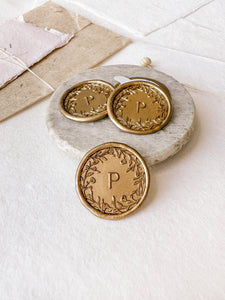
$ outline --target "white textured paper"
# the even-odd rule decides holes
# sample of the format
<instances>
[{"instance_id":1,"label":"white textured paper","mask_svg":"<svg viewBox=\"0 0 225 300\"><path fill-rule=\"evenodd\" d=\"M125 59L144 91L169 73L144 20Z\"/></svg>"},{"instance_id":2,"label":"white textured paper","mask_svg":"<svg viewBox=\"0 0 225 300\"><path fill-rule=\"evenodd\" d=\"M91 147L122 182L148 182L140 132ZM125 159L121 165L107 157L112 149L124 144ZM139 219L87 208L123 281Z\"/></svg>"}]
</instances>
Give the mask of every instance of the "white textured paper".
<instances>
[{"instance_id":1,"label":"white textured paper","mask_svg":"<svg viewBox=\"0 0 225 300\"><path fill-rule=\"evenodd\" d=\"M176 50L196 55L196 56L203 57L220 61L225 62L225 56L224 52L225 48L225 39L224 32L217 31L203 26L199 26L192 22L188 19L182 19L157 32L153 33L146 38L151 44L159 45L167 48Z\"/></svg>"},{"instance_id":2,"label":"white textured paper","mask_svg":"<svg viewBox=\"0 0 225 300\"><path fill-rule=\"evenodd\" d=\"M137 36L142 36L166 26L170 23L191 13L208 3L211 0L190 0L186 1L178 0L165 0L157 1L153 0L149 1L145 0L133 1L127 1L115 0L110 2L102 0L56 0L57 3L76 9L82 16L82 13L92 19L98 20L103 23L105 22L122 30ZM37 0L36 3L43 3L43 0Z\"/></svg>"},{"instance_id":3,"label":"white textured paper","mask_svg":"<svg viewBox=\"0 0 225 300\"><path fill-rule=\"evenodd\" d=\"M122 63L137 64L143 56L151 56L155 68L167 73L182 82L204 90L200 91L188 88L196 105L197 119L196 130L190 143L172 159L151 168L151 187L150 194L137 213L125 219L115 222L99 219L93 215L82 206L75 192L74 179L77 162L71 160L50 140L45 123L48 101L41 103L18 115L0 124L0 165L0 298L6 300L75 300L191 300L225 300L225 170L224 81L224 63L212 58L201 57L194 53L185 53L185 49L169 49L163 46L153 45L145 38L114 56L108 64ZM224 1L213 0L187 18L194 18L198 26L206 26L215 32L224 22ZM121 1L119 7L125 23L132 11L126 1ZM139 6L136 1L130 1L131 5L137 8L135 13L144 15L145 11L145 3ZM146 0L146 7L149 2L156 4L164 3L164 9L170 13L171 2ZM188 0L181 0L179 4L185 7L190 4ZM100 23L110 27L109 22L103 17ZM179 36L178 45L186 38L184 34ZM21 6L28 0L23 0L19 2ZM116 16L112 7L111 14ZM84 139L92 138L87 134ZM13 0L18 7L18 1ZM151 15L148 20L151 24Z\"/></svg>"},{"instance_id":4,"label":"white textured paper","mask_svg":"<svg viewBox=\"0 0 225 300\"><path fill-rule=\"evenodd\" d=\"M189 1L191 0L161 1L147 0L123 2L119 1L113 1L110 5L107 1L101 0L56 0L56 2L70 9L74 9L80 14L97 23L127 35L134 40L135 44L130 46L132 54L130 55L124 48L124 53L119 57L123 58L118 63L138 64L143 55L151 57L156 68L164 72L167 72L183 83L190 85L195 88L209 92L213 94L225 96L225 89L223 88L225 80L225 40L224 36L225 28L225 20L224 16L225 4L224 0ZM36 3L43 3L45 0L36 0ZM116 58L112 63L117 63Z\"/></svg>"},{"instance_id":5,"label":"white textured paper","mask_svg":"<svg viewBox=\"0 0 225 300\"><path fill-rule=\"evenodd\" d=\"M122 50L116 56L109 59L104 63L105 65L120 64L139 64L142 57L151 56L153 68L169 74L187 86L190 86L199 90L208 92L208 93L225 97L225 91L224 87L225 77L225 63L216 60L198 56L180 51L146 43L146 40L132 43Z\"/></svg>"}]
</instances>

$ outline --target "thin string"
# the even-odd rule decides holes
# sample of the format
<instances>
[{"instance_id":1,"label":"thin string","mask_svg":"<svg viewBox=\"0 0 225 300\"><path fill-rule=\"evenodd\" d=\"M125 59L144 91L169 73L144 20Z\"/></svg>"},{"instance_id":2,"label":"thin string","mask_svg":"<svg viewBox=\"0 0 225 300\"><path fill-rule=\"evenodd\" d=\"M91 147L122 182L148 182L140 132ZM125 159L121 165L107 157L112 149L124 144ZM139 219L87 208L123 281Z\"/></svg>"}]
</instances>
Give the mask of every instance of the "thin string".
<instances>
[{"instance_id":1,"label":"thin string","mask_svg":"<svg viewBox=\"0 0 225 300\"><path fill-rule=\"evenodd\" d=\"M81 29L79 22L79 14L77 13L75 14L76 18L75 16L75 20L77 27L78 31L82 30Z\"/></svg>"},{"instance_id":2,"label":"thin string","mask_svg":"<svg viewBox=\"0 0 225 300\"><path fill-rule=\"evenodd\" d=\"M143 57L140 62L140 64L142 67L146 67L154 69L154 66L152 66L152 62L150 58L148 57ZM190 88L197 91L206 93L206 94L220 97L224 98L223 96L209 92L192 86L187 84L181 83L181 85L185 87Z\"/></svg>"},{"instance_id":3,"label":"thin string","mask_svg":"<svg viewBox=\"0 0 225 300\"><path fill-rule=\"evenodd\" d=\"M205 90L200 89L187 84L181 83L181 85L187 88L189 88L197 91L202 92L206 94L218 97L224 98L224 96L220 96L222 95L212 93Z\"/></svg>"},{"instance_id":4,"label":"thin string","mask_svg":"<svg viewBox=\"0 0 225 300\"><path fill-rule=\"evenodd\" d=\"M0 47L0 52L5 55L6 55L6 57L11 59L13 61L6 60L8 62L18 66L22 68L24 71L27 70L37 78L50 89L55 92L55 88L54 88L48 83L43 79L40 77L28 67L27 66L20 58L1 48ZM215 94L197 88L187 84L181 83L184 86L188 88L191 88L197 91L203 92L209 94L213 95ZM78 27L79 27L78 16L76 13L76 22ZM154 68L151 64L146 67L148 67L154 69ZM0 57L0 60L4 60L6 59L4 59Z\"/></svg>"},{"instance_id":5,"label":"thin string","mask_svg":"<svg viewBox=\"0 0 225 300\"><path fill-rule=\"evenodd\" d=\"M0 47L0 52L5 55L6 55L6 57L11 59L13 61L5 60L8 62L18 66L25 70L29 71L32 74L37 78L49 88L53 91L55 91L55 89L48 83L31 70L19 57L15 56L7 51L1 48ZM1 57L0 59L2 59Z\"/></svg>"}]
</instances>

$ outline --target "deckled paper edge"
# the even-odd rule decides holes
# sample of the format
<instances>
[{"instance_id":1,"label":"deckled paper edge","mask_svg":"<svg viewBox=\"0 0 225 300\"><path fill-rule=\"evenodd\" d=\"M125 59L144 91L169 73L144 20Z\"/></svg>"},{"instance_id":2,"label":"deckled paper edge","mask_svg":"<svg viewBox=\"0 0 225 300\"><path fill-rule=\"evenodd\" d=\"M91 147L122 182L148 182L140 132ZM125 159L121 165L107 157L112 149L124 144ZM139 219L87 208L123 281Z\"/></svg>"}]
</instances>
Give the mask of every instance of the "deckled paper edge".
<instances>
[{"instance_id":1,"label":"deckled paper edge","mask_svg":"<svg viewBox=\"0 0 225 300\"><path fill-rule=\"evenodd\" d=\"M21 66L21 71L19 71L9 80L0 85L0 89L4 88L7 85L14 80L19 76L25 72L26 70L30 72L31 72L30 67L39 62L55 50L64 46L74 37L74 34L64 33L54 29L49 29L40 27L35 25L28 22L25 22L24 19L23 15L19 16L20 17L15 18L16 21L24 23L29 24L32 26L39 28L42 30L49 32L49 33L57 36L60 37L60 41L58 46L53 49L46 52L46 55L40 58L38 58L38 60L32 64L25 67L25 62L23 67L22 63ZM14 59L10 56L12 59L12 60ZM17 59L21 60L20 58ZM8 21L7 19L6 23Z\"/></svg>"}]
</instances>

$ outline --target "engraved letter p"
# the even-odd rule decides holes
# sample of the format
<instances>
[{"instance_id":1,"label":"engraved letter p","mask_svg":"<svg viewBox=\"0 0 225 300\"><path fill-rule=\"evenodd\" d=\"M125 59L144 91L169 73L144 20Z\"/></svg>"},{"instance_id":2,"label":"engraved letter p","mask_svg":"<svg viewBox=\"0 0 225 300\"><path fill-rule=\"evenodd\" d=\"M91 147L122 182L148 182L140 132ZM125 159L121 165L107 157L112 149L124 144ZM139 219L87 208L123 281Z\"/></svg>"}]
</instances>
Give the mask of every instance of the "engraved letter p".
<instances>
[{"instance_id":1,"label":"engraved letter p","mask_svg":"<svg viewBox=\"0 0 225 300\"><path fill-rule=\"evenodd\" d=\"M146 104L143 102L137 101L137 113L139 113L140 109L142 109L146 108Z\"/></svg>"},{"instance_id":2,"label":"engraved letter p","mask_svg":"<svg viewBox=\"0 0 225 300\"><path fill-rule=\"evenodd\" d=\"M112 184L113 182L117 182L120 178L120 176L118 172L108 172L108 185L109 189L112 189Z\"/></svg>"}]
</instances>

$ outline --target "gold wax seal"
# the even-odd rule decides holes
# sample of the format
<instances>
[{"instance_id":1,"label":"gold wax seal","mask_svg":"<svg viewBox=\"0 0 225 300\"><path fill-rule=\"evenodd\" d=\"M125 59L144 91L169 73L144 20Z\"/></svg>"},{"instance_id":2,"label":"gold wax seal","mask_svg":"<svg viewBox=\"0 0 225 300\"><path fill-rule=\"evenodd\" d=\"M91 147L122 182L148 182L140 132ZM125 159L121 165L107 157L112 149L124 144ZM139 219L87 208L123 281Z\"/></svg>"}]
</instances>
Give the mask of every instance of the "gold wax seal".
<instances>
[{"instance_id":1,"label":"gold wax seal","mask_svg":"<svg viewBox=\"0 0 225 300\"><path fill-rule=\"evenodd\" d=\"M82 204L94 214L101 218L114 220L122 218L132 213L139 207L146 197L149 187L150 179L148 169L144 160L135 150L124 144L112 142L109 142L98 146L88 152L82 160L78 168L76 176L76 185L77 191L81 200Z\"/></svg>"},{"instance_id":2,"label":"gold wax seal","mask_svg":"<svg viewBox=\"0 0 225 300\"><path fill-rule=\"evenodd\" d=\"M109 97L114 89L114 87L108 83L100 80L91 80L79 83L75 85L69 90L64 93L60 100L60 104L59 105L61 113L66 117L73 120L81 122L85 122L97 120L103 118L107 115L107 102Z\"/></svg>"},{"instance_id":3,"label":"gold wax seal","mask_svg":"<svg viewBox=\"0 0 225 300\"><path fill-rule=\"evenodd\" d=\"M110 118L114 123L117 126L122 130L130 133L141 134L148 134L156 132L165 126L168 122L171 116L172 110L169 90L160 82L153 80L146 80L138 79L140 80L130 81L118 86L111 95L108 101L108 114Z\"/></svg>"}]
</instances>

